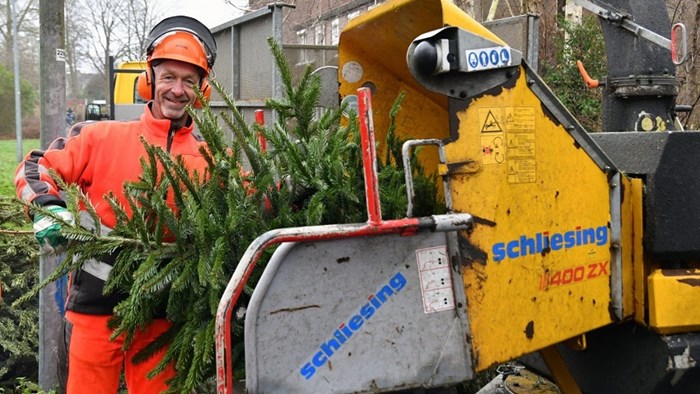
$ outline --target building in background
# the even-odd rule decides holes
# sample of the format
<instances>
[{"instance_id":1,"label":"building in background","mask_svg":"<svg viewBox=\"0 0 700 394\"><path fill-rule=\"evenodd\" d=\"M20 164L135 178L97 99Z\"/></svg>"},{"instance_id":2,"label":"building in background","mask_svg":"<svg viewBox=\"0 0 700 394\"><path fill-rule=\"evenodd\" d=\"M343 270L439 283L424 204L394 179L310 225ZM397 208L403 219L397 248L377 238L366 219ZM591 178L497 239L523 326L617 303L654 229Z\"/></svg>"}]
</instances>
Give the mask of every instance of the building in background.
<instances>
[{"instance_id":1,"label":"building in background","mask_svg":"<svg viewBox=\"0 0 700 394\"><path fill-rule=\"evenodd\" d=\"M291 5L283 10L283 42L288 59L299 66L306 64L315 68L334 64L333 59L327 58L331 52L317 52L318 47L332 49L338 44L340 33L349 21L388 0L289 0L284 3ZM538 20L537 36L535 41L539 47L536 51L540 63L551 63L554 59L554 41L563 33L557 21L563 18L574 21L579 21L582 15L580 7L573 5L572 0L525 0L513 1L485 0L450 0L457 6L472 16L478 21L487 24L525 15L535 15ZM274 0L249 0L249 9L257 10L271 4Z\"/></svg>"},{"instance_id":2,"label":"building in background","mask_svg":"<svg viewBox=\"0 0 700 394\"><path fill-rule=\"evenodd\" d=\"M310 1L296 1L294 6L286 8L284 13L283 38L285 44L334 46L338 44L340 33L347 22L352 19L384 2L383 0L344 0ZM267 6L271 0L250 0L249 8L254 10Z\"/></svg>"}]
</instances>

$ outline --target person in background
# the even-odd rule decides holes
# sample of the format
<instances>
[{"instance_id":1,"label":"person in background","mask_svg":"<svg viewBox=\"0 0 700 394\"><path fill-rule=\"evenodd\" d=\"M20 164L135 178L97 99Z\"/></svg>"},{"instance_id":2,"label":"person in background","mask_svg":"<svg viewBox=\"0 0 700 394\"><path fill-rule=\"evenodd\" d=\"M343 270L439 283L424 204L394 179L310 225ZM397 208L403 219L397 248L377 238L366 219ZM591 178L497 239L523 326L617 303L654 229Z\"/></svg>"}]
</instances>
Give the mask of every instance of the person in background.
<instances>
[{"instance_id":1,"label":"person in background","mask_svg":"<svg viewBox=\"0 0 700 394\"><path fill-rule=\"evenodd\" d=\"M182 157L190 170L204 175L207 164L199 150L204 143L193 131L193 120L185 110L188 105L198 106L195 88L199 88L206 100L210 92L207 78L216 59L216 43L208 28L195 19L183 16L162 19L151 31L147 39L147 70L138 77L138 93L147 100L139 120L80 123L73 127L69 137L56 139L47 149L31 151L17 167L15 181L17 196L24 201L44 207L67 222L74 220L63 199L60 188L50 174L53 169L66 184L77 184L96 210L101 223L94 223L86 212L80 211L79 223L86 228L101 226L103 235L116 225L115 214L103 197L112 192L121 203L126 201L123 192L124 182L137 181L142 172L141 160L146 154L141 138L168 151L174 156ZM133 364L132 357L170 327L163 310L161 319L156 319L137 334L131 347L123 351L123 336L110 341L112 331L107 325L115 307L128 294L103 294L103 288L116 256L109 255L100 261L92 259L79 270L71 273L66 311L68 366L67 393L117 393L122 370L129 393L157 393L165 391L175 371L172 365L150 380L146 375L163 359L165 348L143 363ZM52 249L66 242L61 233L61 224L48 216L34 215L34 234L42 247Z\"/></svg>"},{"instance_id":2,"label":"person in background","mask_svg":"<svg viewBox=\"0 0 700 394\"><path fill-rule=\"evenodd\" d=\"M67 126L72 126L75 122L75 118L74 111L70 108L68 108L66 114L66 122Z\"/></svg>"}]
</instances>

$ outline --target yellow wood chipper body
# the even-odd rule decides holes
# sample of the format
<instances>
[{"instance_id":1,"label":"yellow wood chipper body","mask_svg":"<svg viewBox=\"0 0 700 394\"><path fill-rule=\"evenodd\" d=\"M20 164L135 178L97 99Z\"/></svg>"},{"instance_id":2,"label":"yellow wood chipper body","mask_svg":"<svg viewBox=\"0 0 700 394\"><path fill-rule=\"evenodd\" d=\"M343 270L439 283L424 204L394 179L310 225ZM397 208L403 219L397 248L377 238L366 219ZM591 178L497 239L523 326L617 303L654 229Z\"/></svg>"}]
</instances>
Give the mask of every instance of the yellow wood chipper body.
<instances>
[{"instance_id":1,"label":"yellow wood chipper body","mask_svg":"<svg viewBox=\"0 0 700 394\"><path fill-rule=\"evenodd\" d=\"M345 103L359 102L360 124L384 142L393 103L402 92L406 95L394 120L399 137L421 147L420 162L443 180L448 215L383 222L379 216L376 179L366 175L369 223L278 230L264 235L250 246L229 284L217 317L217 377L221 393L231 386L230 343L225 342L232 309L253 264L267 245L284 242L272 257L249 303L245 323L246 387L249 392L391 392L456 386L493 367L517 360L552 378L564 393L694 392L700 385L700 374L695 362L700 356L700 310L694 302L700 297L700 236L700 178L695 174L700 154L700 132L675 130L675 67L662 39L670 30L661 0L616 0L613 9L599 11L608 51L608 75L602 89L604 129L592 133L583 128L524 60L523 55L446 0L391 0L352 20L340 36L338 75L340 97ZM363 146L366 173L373 165L375 145ZM412 196L409 168L407 176L408 194Z\"/></svg>"},{"instance_id":2,"label":"yellow wood chipper body","mask_svg":"<svg viewBox=\"0 0 700 394\"><path fill-rule=\"evenodd\" d=\"M407 94L397 119L398 133L404 138L441 138L445 145L446 160L441 163L435 149L423 148L422 161L449 182L454 212L469 212L476 222L472 233L460 233L460 256L474 366L477 371L539 351L547 363L563 362L555 345L567 342L581 354L591 353L585 336L609 325L627 333L630 324L667 344L666 334L691 333L700 327L700 310L693 301L700 295L699 274L694 265L700 253L700 242L690 239L675 249L649 254L648 248L688 234L665 234L675 223L688 219L676 231L697 229L698 208L690 208L689 217L666 207L660 198L681 206L700 202L698 183L686 178L683 193L694 193L694 197L677 198L672 191L673 179L682 168L648 166L642 170L631 169L627 162L642 162L674 155L663 148L681 144L698 147L698 132L656 131L656 137L631 129L588 134L564 107L518 53L448 1L392 1L352 21L340 37L339 75L341 97L351 96L359 86L371 87L378 141L387 127L388 111L400 91ZM608 119L616 119L615 127L625 127L618 118L631 115L633 124L643 114L662 112L658 119L672 116L662 110L668 105L668 66L660 77L649 77L638 90L647 90L648 95L629 98L631 90L618 78L614 80L615 64L610 64L610 79L603 103L616 108L604 111ZM607 51L617 54L626 43L613 34L629 35L636 45L636 56L643 56L644 39L606 26ZM652 351L666 364L678 350L694 351L695 333L681 340L688 348ZM647 14L655 12L661 2L632 3L633 9L648 7ZM692 166L697 154L674 160L675 167ZM660 53L670 60L670 53L649 43L651 54ZM618 352L613 344L604 343L608 353ZM638 144L656 152L634 151ZM616 334L610 334L611 341L620 342ZM644 351L628 357L646 357ZM686 372L689 362L677 369ZM578 380L596 380L587 375Z\"/></svg>"}]
</instances>

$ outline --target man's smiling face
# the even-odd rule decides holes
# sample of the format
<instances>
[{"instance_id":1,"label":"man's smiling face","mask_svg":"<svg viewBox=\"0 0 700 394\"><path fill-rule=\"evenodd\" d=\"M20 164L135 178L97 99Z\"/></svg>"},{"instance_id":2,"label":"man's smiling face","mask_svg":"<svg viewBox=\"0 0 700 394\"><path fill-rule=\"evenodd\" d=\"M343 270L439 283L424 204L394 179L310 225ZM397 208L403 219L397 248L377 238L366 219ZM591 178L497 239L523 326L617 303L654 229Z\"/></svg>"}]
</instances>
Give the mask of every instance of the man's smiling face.
<instances>
[{"instance_id":1,"label":"man's smiling face","mask_svg":"<svg viewBox=\"0 0 700 394\"><path fill-rule=\"evenodd\" d=\"M166 60L154 67L154 82L155 83L153 113L154 117L160 119L169 119L174 122L184 124L187 117L186 106L195 102L196 98L194 87L199 85L200 81L200 75L197 67L188 63L172 60Z\"/></svg>"}]
</instances>

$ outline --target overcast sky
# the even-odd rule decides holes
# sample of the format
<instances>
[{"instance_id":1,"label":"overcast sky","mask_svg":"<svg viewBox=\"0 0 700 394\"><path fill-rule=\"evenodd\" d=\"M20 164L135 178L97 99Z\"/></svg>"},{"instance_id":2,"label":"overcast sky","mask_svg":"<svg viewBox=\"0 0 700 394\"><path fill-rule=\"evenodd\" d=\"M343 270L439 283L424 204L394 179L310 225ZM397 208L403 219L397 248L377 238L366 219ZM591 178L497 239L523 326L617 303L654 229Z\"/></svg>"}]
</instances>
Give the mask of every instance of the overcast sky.
<instances>
[{"instance_id":1,"label":"overcast sky","mask_svg":"<svg viewBox=\"0 0 700 394\"><path fill-rule=\"evenodd\" d=\"M198 19L208 27L212 28L240 16L243 12L235 7L227 4L225 0L159 0L157 3L162 9L163 16L186 15ZM247 0L235 0L241 9L247 4Z\"/></svg>"}]
</instances>

